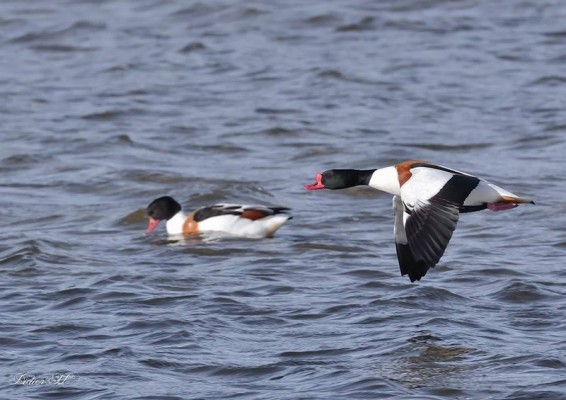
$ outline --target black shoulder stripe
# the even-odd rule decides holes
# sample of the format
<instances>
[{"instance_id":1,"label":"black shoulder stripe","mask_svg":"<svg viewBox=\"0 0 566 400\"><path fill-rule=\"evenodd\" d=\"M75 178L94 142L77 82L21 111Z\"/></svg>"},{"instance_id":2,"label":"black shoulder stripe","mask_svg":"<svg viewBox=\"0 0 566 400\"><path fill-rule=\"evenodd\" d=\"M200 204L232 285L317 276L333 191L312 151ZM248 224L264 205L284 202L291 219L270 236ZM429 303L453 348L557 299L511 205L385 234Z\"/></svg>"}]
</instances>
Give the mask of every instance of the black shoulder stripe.
<instances>
[{"instance_id":1,"label":"black shoulder stripe","mask_svg":"<svg viewBox=\"0 0 566 400\"><path fill-rule=\"evenodd\" d=\"M287 213L291 209L287 207L269 207L269 209L273 211L273 214L278 214Z\"/></svg>"},{"instance_id":2,"label":"black shoulder stripe","mask_svg":"<svg viewBox=\"0 0 566 400\"><path fill-rule=\"evenodd\" d=\"M445 203L450 203L458 206L458 207L462 206L464 202L469 195L478 185L480 181L478 178L466 175L454 175L435 196L430 199L431 202Z\"/></svg>"},{"instance_id":3,"label":"black shoulder stripe","mask_svg":"<svg viewBox=\"0 0 566 400\"><path fill-rule=\"evenodd\" d=\"M240 215L241 213L224 209L221 209L210 206L206 207L202 207L195 212L193 217L196 222L200 222L209 218L217 216L226 215Z\"/></svg>"},{"instance_id":4,"label":"black shoulder stripe","mask_svg":"<svg viewBox=\"0 0 566 400\"><path fill-rule=\"evenodd\" d=\"M429 168L435 169L447 172L452 173L459 176L467 176L465 175L464 175L460 172L444 167L432 164L420 163L415 163L410 165L410 168L416 168L420 167Z\"/></svg>"},{"instance_id":5,"label":"black shoulder stripe","mask_svg":"<svg viewBox=\"0 0 566 400\"><path fill-rule=\"evenodd\" d=\"M282 214L286 214L290 209L286 207L262 207L254 208L253 206L246 209L242 211L242 207L238 205L231 206L217 205L213 205L200 208L196 210L193 217L196 222L200 222L209 218L217 216L226 215L242 215L243 212L256 210L260 212L266 213L266 215Z\"/></svg>"},{"instance_id":6,"label":"black shoulder stripe","mask_svg":"<svg viewBox=\"0 0 566 400\"><path fill-rule=\"evenodd\" d=\"M215 205L211 207L218 208L226 210L237 210L241 208L242 207L238 205L226 206L219 204L220 205Z\"/></svg>"}]
</instances>

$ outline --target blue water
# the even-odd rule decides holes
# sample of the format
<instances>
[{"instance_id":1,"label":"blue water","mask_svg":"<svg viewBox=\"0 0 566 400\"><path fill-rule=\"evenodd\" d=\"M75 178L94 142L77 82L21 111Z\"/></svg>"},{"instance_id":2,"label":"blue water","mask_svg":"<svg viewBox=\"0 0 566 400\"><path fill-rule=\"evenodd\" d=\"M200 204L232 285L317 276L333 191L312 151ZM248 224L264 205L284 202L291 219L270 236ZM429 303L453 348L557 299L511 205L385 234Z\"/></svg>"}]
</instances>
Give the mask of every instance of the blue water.
<instances>
[{"instance_id":1,"label":"blue water","mask_svg":"<svg viewBox=\"0 0 566 400\"><path fill-rule=\"evenodd\" d=\"M0 398L59 399L399 399L566 399L566 217L566 181L563 173L566 150L566 3L558 1L366 1L287 2L66 1L0 3L0 286ZM503 212L465 213L440 264L416 284L400 276L394 248L391 197L366 188L309 192L302 187L327 168L380 168L408 159L424 159L478 175L538 203ZM181 242L169 240L163 228L147 236L144 209L152 199L171 194L188 209L216 202L262 203L291 207L294 218L270 240L190 237Z\"/></svg>"}]
</instances>

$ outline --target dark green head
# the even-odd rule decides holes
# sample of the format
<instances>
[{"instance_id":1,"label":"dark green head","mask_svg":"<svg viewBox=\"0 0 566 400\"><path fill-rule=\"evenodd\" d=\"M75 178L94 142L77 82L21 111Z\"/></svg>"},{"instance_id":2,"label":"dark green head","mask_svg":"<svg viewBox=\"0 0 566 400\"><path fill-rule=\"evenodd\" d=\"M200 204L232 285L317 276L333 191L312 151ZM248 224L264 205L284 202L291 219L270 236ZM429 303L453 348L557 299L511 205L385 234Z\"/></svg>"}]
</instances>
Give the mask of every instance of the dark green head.
<instances>
[{"instance_id":1,"label":"dark green head","mask_svg":"<svg viewBox=\"0 0 566 400\"><path fill-rule=\"evenodd\" d=\"M372 175L375 170L338 169L332 169L316 174L316 183L304 186L308 190L329 189L334 190L347 188L360 185L368 185Z\"/></svg>"},{"instance_id":2,"label":"dark green head","mask_svg":"<svg viewBox=\"0 0 566 400\"><path fill-rule=\"evenodd\" d=\"M147 209L147 214L149 218L149 224L146 232L148 233L154 230L157 226L161 220L168 220L171 218L181 210L181 205L171 197L167 196L163 196L151 202Z\"/></svg>"}]
</instances>

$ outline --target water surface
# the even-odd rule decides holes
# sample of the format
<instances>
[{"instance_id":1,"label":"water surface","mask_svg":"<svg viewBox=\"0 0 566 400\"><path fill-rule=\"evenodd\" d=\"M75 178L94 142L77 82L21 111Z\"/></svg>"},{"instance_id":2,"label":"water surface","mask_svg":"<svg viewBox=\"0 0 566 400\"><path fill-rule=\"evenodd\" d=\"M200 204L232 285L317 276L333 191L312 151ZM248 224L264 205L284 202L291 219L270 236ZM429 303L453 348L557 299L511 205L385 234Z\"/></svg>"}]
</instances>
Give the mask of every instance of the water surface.
<instances>
[{"instance_id":1,"label":"water surface","mask_svg":"<svg viewBox=\"0 0 566 400\"><path fill-rule=\"evenodd\" d=\"M0 5L0 149L1 233L0 248L1 397L40 399L319 399L352 398L477 399L566 399L565 202L566 105L566 4L558 1L366 1L287 2L63 1L44 2L3 1ZM303 188L319 171L334 167L377 168L408 159L425 159L479 175L538 203L499 213L464 214L444 258L421 282L412 284L399 274L392 235L393 225L390 196L361 188L339 191L306 192ZM270 240L199 238L170 242L163 229L146 236L144 209L152 199L169 193L188 208L216 202L264 203L292 207L294 219Z\"/></svg>"}]
</instances>

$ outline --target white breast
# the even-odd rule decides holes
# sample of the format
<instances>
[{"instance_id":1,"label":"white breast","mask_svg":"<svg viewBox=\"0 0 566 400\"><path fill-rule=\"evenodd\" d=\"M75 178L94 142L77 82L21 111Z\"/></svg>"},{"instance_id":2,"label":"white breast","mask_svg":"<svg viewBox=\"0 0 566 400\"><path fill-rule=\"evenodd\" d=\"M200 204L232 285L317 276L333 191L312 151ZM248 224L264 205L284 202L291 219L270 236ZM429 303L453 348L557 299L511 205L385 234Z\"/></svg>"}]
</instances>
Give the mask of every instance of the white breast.
<instances>
[{"instance_id":1,"label":"white breast","mask_svg":"<svg viewBox=\"0 0 566 400\"><path fill-rule=\"evenodd\" d=\"M369 186L387 193L394 195L401 195L398 174L396 169L393 165L389 167L383 168L375 170L369 182Z\"/></svg>"},{"instance_id":2,"label":"white breast","mask_svg":"<svg viewBox=\"0 0 566 400\"><path fill-rule=\"evenodd\" d=\"M182 234L183 232L183 225L185 221L186 217L186 216L183 211L179 211L178 213L174 215L171 219L168 220L166 224L167 232L172 235Z\"/></svg>"}]
</instances>

